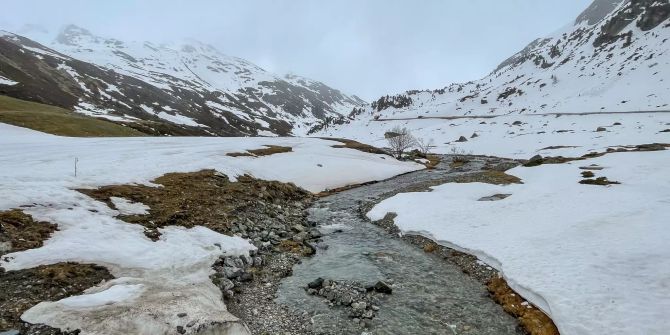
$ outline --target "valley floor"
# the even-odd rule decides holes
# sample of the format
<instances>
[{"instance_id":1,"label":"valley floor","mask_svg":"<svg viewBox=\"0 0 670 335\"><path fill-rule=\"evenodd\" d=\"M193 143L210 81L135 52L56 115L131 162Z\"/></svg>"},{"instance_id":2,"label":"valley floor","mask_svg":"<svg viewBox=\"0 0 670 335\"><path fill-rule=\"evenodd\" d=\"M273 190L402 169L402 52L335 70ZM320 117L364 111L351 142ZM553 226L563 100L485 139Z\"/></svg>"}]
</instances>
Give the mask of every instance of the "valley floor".
<instances>
[{"instance_id":1,"label":"valley floor","mask_svg":"<svg viewBox=\"0 0 670 335\"><path fill-rule=\"evenodd\" d=\"M670 142L670 112L643 112L641 113L611 113L557 114L490 115L482 117L423 119L403 119L393 120L394 115L388 115L389 120L368 121L356 120L349 124L331 127L317 134L321 136L343 137L382 147L386 145L385 133L396 126L407 127L415 137L433 141L435 153L449 154L451 153L488 155L513 158L528 159L534 155L575 157L591 152L601 152L612 146ZM402 118L403 113L399 113L398 118Z\"/></svg>"},{"instance_id":2,"label":"valley floor","mask_svg":"<svg viewBox=\"0 0 670 335\"><path fill-rule=\"evenodd\" d=\"M283 138L73 138L58 137L0 123L0 186L4 195L0 199L0 210L19 208L36 220L57 224L57 229L42 247L2 255L0 265L8 272L64 262L92 263L105 266L115 278L92 288L83 295L39 304L22 314L22 320L32 323L44 323L58 328L80 329L85 333L168 333L193 321L191 332L211 323L228 324L238 319L226 311L221 292L210 280L213 265L221 255L236 256L247 254L258 248L250 240L237 236L224 235L202 226L184 227L169 225L155 227L149 235L145 226L123 222L118 215L143 215L147 209L144 205L124 198L110 199L116 209L81 193L76 189L89 189L107 185L134 184L160 186L151 182L167 172L191 172L213 168L225 179L237 180L246 174L267 180L290 182L313 192L381 179L424 168L420 164L398 162L385 155L371 154L347 148L336 148L337 142L317 139ZM229 155L262 148L268 145L290 148L290 152L263 155ZM154 243L155 232L160 234Z\"/></svg>"},{"instance_id":3,"label":"valley floor","mask_svg":"<svg viewBox=\"0 0 670 335\"><path fill-rule=\"evenodd\" d=\"M483 284L494 280L498 271L515 291L532 303L510 300L514 293L495 299L513 301L527 309L550 315L562 334L661 334L669 327L663 311L670 309L666 280L670 274L667 228L670 187L666 173L670 162L667 145L634 146L645 143L666 142L670 121L663 116L633 119L626 116L601 130L593 128L600 120L587 115L566 117L501 117L493 127L488 121L461 120L449 129L479 133L468 141L439 145L438 151L460 150L436 169L421 171L424 165L396 161L388 156L351 149L329 140L302 138L64 138L0 124L0 188L6 196L0 197L0 212L18 208L38 223L56 225L52 232L31 232L39 243L16 249L19 238L8 244L0 239L0 265L10 274L32 270L57 274L65 262L102 265L110 272L96 272L92 278L105 278L101 284L84 282L68 291L71 297L54 295L21 314L23 321L87 333L196 333L218 323L220 332L247 332L239 317L256 333L304 329L295 333L338 333L410 331L467 333L516 334L519 324L490 300ZM322 198L302 217L311 196L294 191L295 186L274 186L261 180L292 183L312 193L397 177ZM528 167L515 167L516 161L463 155L470 150L486 154L497 152L524 159L538 153L574 157L579 160L540 158ZM331 291L354 294L367 303L343 303ZM423 251L392 238L383 230L412 236L404 240L424 247ZM379 280L383 287L358 295L354 293ZM524 322L518 307L504 306ZM28 218L11 219L35 227ZM287 202L274 191L296 198ZM383 231L365 220L377 220ZM419 131L436 131L435 124ZM480 262L452 249L476 256ZM311 283L320 276L328 282Z\"/></svg>"}]
</instances>

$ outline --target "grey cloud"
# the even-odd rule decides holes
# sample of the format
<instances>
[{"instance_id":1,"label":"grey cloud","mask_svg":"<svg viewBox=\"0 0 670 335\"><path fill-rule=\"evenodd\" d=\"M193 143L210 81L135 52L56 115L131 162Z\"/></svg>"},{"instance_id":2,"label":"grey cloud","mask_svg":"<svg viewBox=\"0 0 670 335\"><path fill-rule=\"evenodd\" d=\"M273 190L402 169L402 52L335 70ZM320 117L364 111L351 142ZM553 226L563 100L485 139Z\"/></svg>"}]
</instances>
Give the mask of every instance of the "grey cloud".
<instances>
[{"instance_id":1,"label":"grey cloud","mask_svg":"<svg viewBox=\"0 0 670 335\"><path fill-rule=\"evenodd\" d=\"M320 80L334 87L370 100L382 95L411 89L438 88L453 82L466 81L484 76L501 61L522 48L529 42L574 21L578 14L590 4L591 0L473 0L463 1L441 0L273 0L226 1L132 0L98 1L76 0L22 0L5 2L0 17L0 28L11 30L27 23L38 23L53 29L69 23L80 25L99 35L133 40L172 41L187 38L194 38L213 45L227 54L244 58L277 73L294 73Z\"/></svg>"}]
</instances>

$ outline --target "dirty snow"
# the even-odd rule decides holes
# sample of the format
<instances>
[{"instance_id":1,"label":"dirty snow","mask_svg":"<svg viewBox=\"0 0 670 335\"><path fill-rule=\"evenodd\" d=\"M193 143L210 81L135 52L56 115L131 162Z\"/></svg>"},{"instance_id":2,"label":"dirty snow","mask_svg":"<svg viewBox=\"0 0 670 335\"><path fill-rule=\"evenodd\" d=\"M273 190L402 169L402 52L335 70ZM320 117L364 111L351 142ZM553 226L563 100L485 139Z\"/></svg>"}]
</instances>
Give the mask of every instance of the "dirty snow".
<instances>
[{"instance_id":1,"label":"dirty snow","mask_svg":"<svg viewBox=\"0 0 670 335\"><path fill-rule=\"evenodd\" d=\"M123 215L143 215L148 214L149 207L141 203L135 203L131 202L127 199L118 197L109 197L115 208Z\"/></svg>"},{"instance_id":2,"label":"dirty snow","mask_svg":"<svg viewBox=\"0 0 670 335\"><path fill-rule=\"evenodd\" d=\"M670 324L667 312L670 308L670 243L670 182L667 169L670 165L670 151L618 153L584 161L528 168L520 167L507 172L522 179L525 184L502 186L477 183L467 184L446 184L436 187L430 192L400 194L382 202L367 214L373 220L381 219L388 211L397 213L396 223L402 231L426 236L444 244L474 255L500 270L513 288L548 314L555 322L562 334L667 334ZM606 168L595 174L623 183L608 187L578 184L581 179L579 166L595 164ZM476 201L482 197L504 193L513 195L500 201Z\"/></svg>"},{"instance_id":3,"label":"dirty snow","mask_svg":"<svg viewBox=\"0 0 670 335\"><path fill-rule=\"evenodd\" d=\"M67 298L61 300L57 303L67 307L72 308L95 307L117 303L125 301L129 301L139 296L142 291L143 285L139 284L134 285L115 285L105 290L100 292L80 295Z\"/></svg>"},{"instance_id":4,"label":"dirty snow","mask_svg":"<svg viewBox=\"0 0 670 335\"><path fill-rule=\"evenodd\" d=\"M66 261L105 265L117 279L104 283L82 296L63 301L43 303L24 313L24 320L64 328L81 328L84 334L107 333L165 333L194 320L197 325L213 322L228 324L237 319L226 311L219 289L214 286L209 278L213 262L224 253L236 255L247 252L254 247L242 238L225 236L204 228L167 227L160 230L162 237L156 243L145 237L143 226L126 223L115 218L119 212L74 190L80 188L114 184L136 183L149 184L151 180L168 172L187 172L210 168L234 177L247 173L262 179L292 182L313 192L367 181L385 179L394 175L422 168L419 164L399 162L387 156L369 154L349 149L332 148L333 141L298 138L187 138L170 137L152 138L74 138L58 137L0 123L0 188L6 196L0 197L0 210L32 205L22 209L36 219L58 223L59 229L42 247L6 255L0 264L9 271ZM229 157L226 153L260 148L264 145L280 145L293 147L293 152L261 157ZM141 205L117 199L115 204L137 211ZM74 177L74 158L78 158L78 175ZM178 313L187 313L189 317L177 318Z\"/></svg>"}]
</instances>

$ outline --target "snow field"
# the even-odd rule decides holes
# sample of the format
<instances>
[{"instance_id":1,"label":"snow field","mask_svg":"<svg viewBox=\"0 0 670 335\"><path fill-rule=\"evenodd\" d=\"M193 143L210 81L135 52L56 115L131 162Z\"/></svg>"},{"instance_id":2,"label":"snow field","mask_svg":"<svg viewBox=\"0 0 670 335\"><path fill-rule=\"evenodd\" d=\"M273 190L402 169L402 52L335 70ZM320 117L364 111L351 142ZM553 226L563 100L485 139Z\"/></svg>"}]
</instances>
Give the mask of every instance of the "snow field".
<instances>
[{"instance_id":1,"label":"snow field","mask_svg":"<svg viewBox=\"0 0 670 335\"><path fill-rule=\"evenodd\" d=\"M90 289L86 294L53 302L42 302L21 316L27 322L42 323L61 328L82 329L83 334L120 333L165 333L194 320L199 324L215 322L225 323L234 322L238 319L227 312L219 290L209 279L212 264L223 254L239 255L255 248L243 238L226 236L202 227L191 228L173 227L160 228L161 238L154 243L145 236L143 227L117 220L116 215L145 212L147 207L121 198L113 199L117 211L74 190L111 184L146 183L168 172L189 172L204 169L216 169L234 179L238 175L249 174L258 178L291 182L313 192L368 181L388 178L394 175L423 168L420 164L399 162L387 156L369 154L349 149L331 148L336 142L316 139L286 138L74 138L58 137L0 123L0 187L3 191L0 200L0 211L30 205L22 210L36 219L58 224L59 230L40 248L5 255L0 263L8 271L67 261L98 264L108 267L116 279ZM225 154L260 148L264 145L292 146L293 152L260 157L230 157ZM74 176L75 156L78 160L78 175ZM187 313L188 317L178 318L179 313Z\"/></svg>"},{"instance_id":2,"label":"snow field","mask_svg":"<svg viewBox=\"0 0 670 335\"><path fill-rule=\"evenodd\" d=\"M380 203L367 214L371 219L378 220L391 211L398 214L395 222L403 232L423 235L443 244L474 255L500 270L512 288L548 314L554 321L562 334L572 335L593 334L667 334L670 324L667 312L670 308L670 287L666 284L670 275L670 211L670 181L667 168L670 164L670 150L656 152L638 152L609 154L598 158L555 165L543 165L531 168L519 167L507 172L522 179L524 184L501 186L477 183L465 184L446 184L435 187L429 192L399 194ZM578 183L581 178L579 166L595 164L606 168L595 172L596 176L605 176L622 184L605 187ZM495 194L513 194L507 198L497 201L476 201Z\"/></svg>"}]
</instances>

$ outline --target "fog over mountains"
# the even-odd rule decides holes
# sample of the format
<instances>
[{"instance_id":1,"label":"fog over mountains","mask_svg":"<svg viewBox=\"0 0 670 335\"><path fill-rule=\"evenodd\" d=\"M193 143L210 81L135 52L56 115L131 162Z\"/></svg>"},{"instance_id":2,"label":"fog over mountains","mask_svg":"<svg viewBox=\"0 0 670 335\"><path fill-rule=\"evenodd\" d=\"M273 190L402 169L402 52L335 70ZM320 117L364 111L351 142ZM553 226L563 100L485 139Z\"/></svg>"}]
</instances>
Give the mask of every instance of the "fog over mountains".
<instances>
[{"instance_id":1,"label":"fog over mountains","mask_svg":"<svg viewBox=\"0 0 670 335\"><path fill-rule=\"evenodd\" d=\"M99 37L83 28L71 25L56 34L36 27L22 30L27 37L4 32L0 40L0 76L16 84L0 86L2 93L11 96L67 108L89 115L126 123L156 133L238 136L273 135L301 135L318 121L346 114L366 103L354 95L347 95L320 82L294 75L277 76L245 60L225 55L209 45L194 40L174 45L154 44L150 42L127 42L116 39ZM137 120L147 120L153 123L138 126Z\"/></svg>"}]
</instances>

